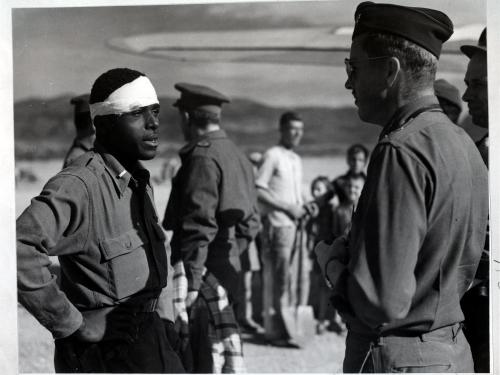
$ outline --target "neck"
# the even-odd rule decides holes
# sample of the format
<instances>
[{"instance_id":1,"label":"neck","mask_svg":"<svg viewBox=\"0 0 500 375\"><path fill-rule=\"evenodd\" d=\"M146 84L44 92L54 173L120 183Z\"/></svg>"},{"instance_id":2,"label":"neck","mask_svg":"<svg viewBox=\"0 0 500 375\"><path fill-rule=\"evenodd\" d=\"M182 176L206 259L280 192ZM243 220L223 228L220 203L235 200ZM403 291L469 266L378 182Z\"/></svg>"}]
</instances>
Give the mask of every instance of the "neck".
<instances>
[{"instance_id":1,"label":"neck","mask_svg":"<svg viewBox=\"0 0 500 375\"><path fill-rule=\"evenodd\" d=\"M85 128L79 129L77 128L76 134L77 133L76 137L80 139L83 138L92 136L95 132L93 128Z\"/></svg>"},{"instance_id":2,"label":"neck","mask_svg":"<svg viewBox=\"0 0 500 375\"><path fill-rule=\"evenodd\" d=\"M394 116L400 109L413 102L421 98L426 96L430 96L434 95L434 91L432 87L426 88L420 88L416 90L410 88L406 89L404 88L398 91L393 97L388 106L388 111L386 112L386 116L384 116L384 121L379 123L379 125L385 126Z\"/></svg>"},{"instance_id":3,"label":"neck","mask_svg":"<svg viewBox=\"0 0 500 375\"><path fill-rule=\"evenodd\" d=\"M138 160L130 157L127 153L123 153L108 145L104 142L96 140L95 143L95 147L98 152L103 152L109 154L115 158L130 174L137 164Z\"/></svg>"},{"instance_id":4,"label":"neck","mask_svg":"<svg viewBox=\"0 0 500 375\"><path fill-rule=\"evenodd\" d=\"M285 142L282 141L284 140L280 140L279 144L288 150L294 151L293 150L295 149L294 145L285 143Z\"/></svg>"}]
</instances>

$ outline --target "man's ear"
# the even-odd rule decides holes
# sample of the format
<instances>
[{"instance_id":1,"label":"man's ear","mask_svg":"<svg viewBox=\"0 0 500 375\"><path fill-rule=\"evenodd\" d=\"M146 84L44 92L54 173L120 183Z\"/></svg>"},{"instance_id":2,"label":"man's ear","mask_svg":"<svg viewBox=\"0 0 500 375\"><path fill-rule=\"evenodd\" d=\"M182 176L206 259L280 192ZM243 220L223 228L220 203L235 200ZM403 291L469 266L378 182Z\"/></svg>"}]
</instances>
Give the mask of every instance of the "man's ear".
<instances>
[{"instance_id":1,"label":"man's ear","mask_svg":"<svg viewBox=\"0 0 500 375\"><path fill-rule=\"evenodd\" d=\"M392 57L387 60L386 68L387 66L386 75L386 83L388 87L392 87L397 79L400 73L401 69L400 60L396 57Z\"/></svg>"},{"instance_id":2,"label":"man's ear","mask_svg":"<svg viewBox=\"0 0 500 375\"><path fill-rule=\"evenodd\" d=\"M114 126L114 122L110 117L112 116L98 116L94 118L93 122L96 130L96 134L101 137L98 138L105 138L112 132L113 124Z\"/></svg>"}]
</instances>

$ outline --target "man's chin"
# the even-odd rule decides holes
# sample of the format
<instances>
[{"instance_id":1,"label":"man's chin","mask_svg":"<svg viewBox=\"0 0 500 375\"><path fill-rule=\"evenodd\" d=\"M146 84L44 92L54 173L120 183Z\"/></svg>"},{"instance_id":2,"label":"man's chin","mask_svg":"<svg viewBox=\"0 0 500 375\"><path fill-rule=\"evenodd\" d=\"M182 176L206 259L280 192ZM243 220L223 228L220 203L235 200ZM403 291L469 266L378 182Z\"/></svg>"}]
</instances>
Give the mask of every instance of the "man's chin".
<instances>
[{"instance_id":1,"label":"man's chin","mask_svg":"<svg viewBox=\"0 0 500 375\"><path fill-rule=\"evenodd\" d=\"M153 153L145 153L141 155L140 154L139 160L149 160L153 159L157 156L157 152L156 151Z\"/></svg>"}]
</instances>

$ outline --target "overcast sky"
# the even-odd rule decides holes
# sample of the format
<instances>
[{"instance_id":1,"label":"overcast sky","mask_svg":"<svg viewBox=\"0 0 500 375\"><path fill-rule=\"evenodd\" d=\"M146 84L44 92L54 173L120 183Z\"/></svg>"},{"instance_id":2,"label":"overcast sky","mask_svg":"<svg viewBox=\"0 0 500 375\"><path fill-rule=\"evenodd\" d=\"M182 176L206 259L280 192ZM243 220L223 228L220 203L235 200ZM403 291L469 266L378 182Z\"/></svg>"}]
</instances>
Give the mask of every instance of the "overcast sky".
<instances>
[{"instance_id":1,"label":"overcast sky","mask_svg":"<svg viewBox=\"0 0 500 375\"><path fill-rule=\"evenodd\" d=\"M131 67L145 72L153 81L160 95L175 95L173 84L179 81L207 84L233 97L243 97L274 105L331 105L353 104L350 93L343 89L345 74L343 66L306 66L178 62L133 55L115 51L106 46L106 41L114 38L140 34L162 32L321 26L341 27L353 25L353 13L358 1L248 3L209 5L182 5L106 7L13 9L14 100L32 97L48 98L63 94L82 93L90 90L91 84L100 73L115 67ZM486 1L448 0L443 1L415 0L411 1L384 1L415 6L432 7L446 12L457 27L470 24L486 24ZM448 73L441 75L462 88L463 75ZM457 56L464 68L467 60Z\"/></svg>"}]
</instances>

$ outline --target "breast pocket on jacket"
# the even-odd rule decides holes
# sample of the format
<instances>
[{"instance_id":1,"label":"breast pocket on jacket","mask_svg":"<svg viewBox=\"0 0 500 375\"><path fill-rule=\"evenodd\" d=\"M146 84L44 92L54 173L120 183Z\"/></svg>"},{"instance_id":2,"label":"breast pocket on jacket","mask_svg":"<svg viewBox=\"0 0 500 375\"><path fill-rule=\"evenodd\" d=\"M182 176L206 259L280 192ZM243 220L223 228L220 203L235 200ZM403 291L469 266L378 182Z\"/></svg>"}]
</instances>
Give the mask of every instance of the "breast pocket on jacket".
<instances>
[{"instance_id":1,"label":"breast pocket on jacket","mask_svg":"<svg viewBox=\"0 0 500 375\"><path fill-rule=\"evenodd\" d=\"M100 245L104 262L108 262L110 292L113 297L120 299L127 297L153 285L156 281L150 280L151 274L150 269L155 266L149 262L146 252L148 240L140 237L135 229L132 229L119 236L111 239L101 240Z\"/></svg>"}]
</instances>

